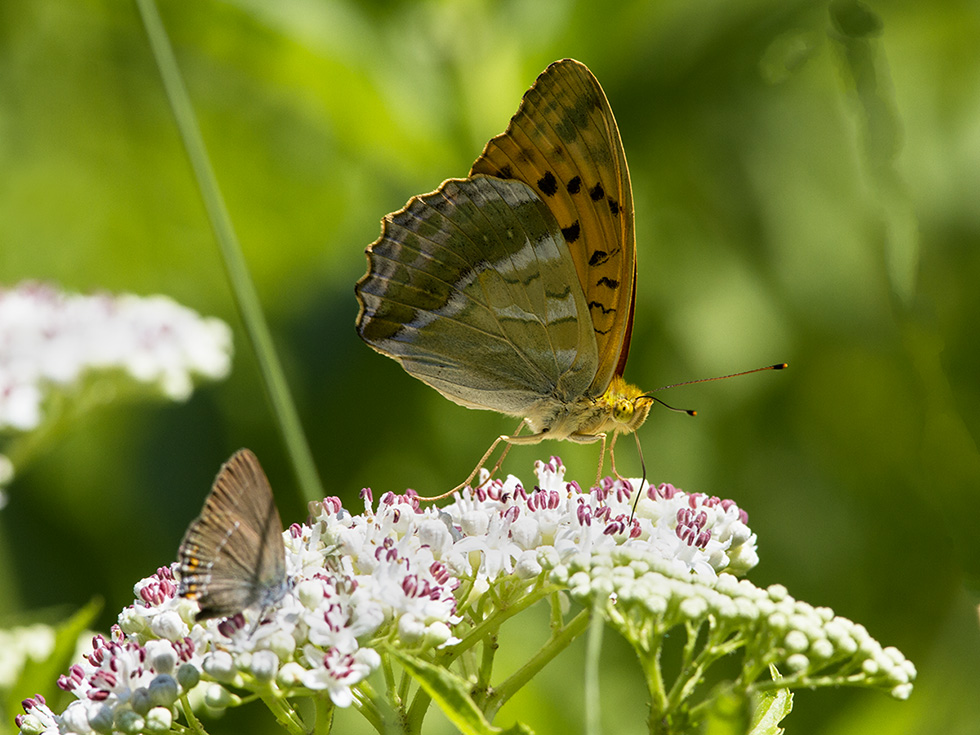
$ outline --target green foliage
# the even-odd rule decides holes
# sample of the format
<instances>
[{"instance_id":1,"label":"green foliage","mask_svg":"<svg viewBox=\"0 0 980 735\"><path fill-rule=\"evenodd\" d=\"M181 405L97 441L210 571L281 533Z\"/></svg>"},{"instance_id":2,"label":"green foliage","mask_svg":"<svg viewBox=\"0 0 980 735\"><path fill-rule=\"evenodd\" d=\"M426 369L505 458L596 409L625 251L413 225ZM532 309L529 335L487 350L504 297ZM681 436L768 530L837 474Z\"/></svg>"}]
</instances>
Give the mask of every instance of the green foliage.
<instances>
[{"instance_id":1,"label":"green foliage","mask_svg":"<svg viewBox=\"0 0 980 735\"><path fill-rule=\"evenodd\" d=\"M825 602L925 664L916 693L906 706L863 692L828 707L828 694L797 694L791 732L856 731L872 720L878 732L967 732L980 718L976 624L979 496L980 360L974 317L980 312L980 230L976 202L980 22L969 3L729 2L524 3L166 2L160 8L326 488L352 504L358 488L433 491L455 485L509 422L452 405L361 344L355 337L353 283L364 271L363 247L377 237L380 217L448 177L463 175L488 138L502 130L522 91L551 60L570 55L587 63L606 89L622 132L635 188L640 272L629 380L646 387L787 360L790 371L670 391L664 400L698 409L698 419L655 414L640 434L652 478L739 500L760 536L759 585L778 580L804 599ZM161 293L236 324L236 344L244 344L212 237L136 13L128 3L37 1L0 5L0 277L6 285L27 278L51 279L70 289ZM82 606L98 590L114 611L128 601L133 581L171 559L221 460L243 444L261 453L287 523L306 513L275 434L253 359L241 349L230 381L201 391L186 405L104 409L81 422L9 489L10 502L0 515L0 613L17 616L55 603ZM582 726L579 671L570 663L549 689L507 705L499 716L547 734ZM643 699L601 714L607 732L643 732ZM589 476L594 449L555 445L575 475ZM260 731L261 724L231 716L208 731ZM603 682L632 665L625 657L604 661ZM521 468L533 454L517 447L508 461ZM625 447L618 458L627 474L635 471Z\"/></svg>"},{"instance_id":2,"label":"green foliage","mask_svg":"<svg viewBox=\"0 0 980 735\"><path fill-rule=\"evenodd\" d=\"M391 650L390 654L412 677L431 698L459 731L465 735L530 735L533 731L519 724L507 729L492 726L470 696L466 682L445 669L405 653Z\"/></svg>"},{"instance_id":3,"label":"green foliage","mask_svg":"<svg viewBox=\"0 0 980 735\"><path fill-rule=\"evenodd\" d=\"M779 725L789 714L792 709L793 694L789 689L783 688L764 692L757 696L750 723L749 735L781 735L785 732ZM778 682L781 678L775 666L770 666L770 674L773 681Z\"/></svg>"}]
</instances>

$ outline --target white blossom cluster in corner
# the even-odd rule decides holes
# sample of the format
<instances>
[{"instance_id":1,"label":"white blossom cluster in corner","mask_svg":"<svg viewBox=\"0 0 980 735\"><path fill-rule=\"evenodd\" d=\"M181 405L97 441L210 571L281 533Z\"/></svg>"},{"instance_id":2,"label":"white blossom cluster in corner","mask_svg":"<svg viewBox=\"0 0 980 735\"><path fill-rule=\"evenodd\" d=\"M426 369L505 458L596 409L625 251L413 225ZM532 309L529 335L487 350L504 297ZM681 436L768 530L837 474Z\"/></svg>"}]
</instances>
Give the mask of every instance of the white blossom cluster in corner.
<instances>
[{"instance_id":1,"label":"white blossom cluster in corner","mask_svg":"<svg viewBox=\"0 0 980 735\"><path fill-rule=\"evenodd\" d=\"M101 294L87 295L64 293L42 283L29 282L12 289L0 289L0 429L31 430L41 421L44 395L53 386L64 386L78 381L87 371L121 369L136 381L156 384L171 399L180 400L190 395L193 385L191 376L195 374L210 378L223 378L230 368L231 332L225 323L215 318L205 318L167 297Z\"/></svg>"},{"instance_id":2,"label":"white blossom cluster in corner","mask_svg":"<svg viewBox=\"0 0 980 735\"><path fill-rule=\"evenodd\" d=\"M230 369L232 345L231 329L218 318L205 318L165 296L147 296L99 294L85 295L62 292L45 283L27 282L10 289L0 288L0 432L25 432L37 428L44 417L45 400L53 390L72 391L86 376L99 371L120 371L136 382L154 385L169 399L184 400L193 392L193 375L215 380L225 377ZM14 470L8 458L0 454L0 486L10 481Z\"/></svg>"},{"instance_id":3,"label":"white blossom cluster in corner","mask_svg":"<svg viewBox=\"0 0 980 735\"><path fill-rule=\"evenodd\" d=\"M542 561L569 560L624 548L642 556L655 558L681 577L713 579L734 564L740 572L755 563L755 536L747 529L745 514L733 502L684 493L668 485L645 486L635 517L631 517L632 492L627 481L609 480L588 492L564 480L564 468L556 457L536 464L537 486L527 490L514 476L463 492L445 508L422 504L414 494L384 493L375 505L370 490L363 491L364 513L350 515L335 497L313 504L309 524L293 524L284 534L290 587L281 603L256 626L254 610L220 621L195 622L197 603L177 597L176 564L136 584L136 602L123 610L109 638L95 637L92 651L58 682L78 698L60 715L54 713L40 697L24 700L26 713L17 719L22 733L86 733L114 728L129 732L166 731L175 718L177 697L188 693L218 711L238 700L231 690L274 692L325 691L337 706L350 706L357 697L357 684L379 666L384 645L417 652L455 645L469 624L465 612L497 584L527 590L552 583Z\"/></svg>"}]
</instances>

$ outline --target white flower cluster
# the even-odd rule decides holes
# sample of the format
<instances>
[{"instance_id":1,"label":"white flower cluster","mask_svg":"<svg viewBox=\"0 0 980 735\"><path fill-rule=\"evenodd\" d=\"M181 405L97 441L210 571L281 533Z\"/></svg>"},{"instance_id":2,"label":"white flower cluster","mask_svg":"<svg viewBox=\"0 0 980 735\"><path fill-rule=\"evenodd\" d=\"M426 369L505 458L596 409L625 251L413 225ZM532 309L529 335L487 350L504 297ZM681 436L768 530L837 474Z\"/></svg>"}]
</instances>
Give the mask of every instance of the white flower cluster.
<instances>
[{"instance_id":1,"label":"white flower cluster","mask_svg":"<svg viewBox=\"0 0 980 735\"><path fill-rule=\"evenodd\" d=\"M79 698L56 716L40 698L26 700L18 723L22 733L88 733L93 731L154 732L169 729L177 697L194 689L213 710L237 701L230 689L277 691L282 695L325 690L337 706L349 706L358 695L356 685L380 664L379 647L394 645L404 650L421 651L454 645L463 633L466 609L504 579L527 591L537 585L551 585L541 560L570 561L625 548L644 558L653 556L677 574L712 580L733 564L741 571L755 563L755 537L747 527L745 514L730 501L683 493L669 486L645 486L635 517L631 517L632 494L628 482L611 480L587 493L564 479L564 467L554 458L536 464L538 486L527 491L514 476L465 491L445 509L422 504L414 494L384 494L375 507L369 490L363 491L364 513L352 516L335 497L313 504L309 525L295 524L284 532L290 588L281 603L258 623L241 614L227 620L194 623L197 603L178 597L174 567L164 568L136 585L137 602L123 610L109 640L96 636L93 652L58 682Z\"/></svg>"},{"instance_id":2,"label":"white flower cluster","mask_svg":"<svg viewBox=\"0 0 980 735\"><path fill-rule=\"evenodd\" d=\"M226 376L230 368L231 334L229 327L217 318L205 318L167 297L99 294L89 296L59 292L51 286L27 282L12 289L0 289L0 430L29 431L41 423L44 398L52 387L74 385L90 371L121 370L138 382L156 384L168 398L179 400L191 395L193 374L216 379Z\"/></svg>"},{"instance_id":3,"label":"white flower cluster","mask_svg":"<svg viewBox=\"0 0 980 735\"><path fill-rule=\"evenodd\" d=\"M745 659L760 662L759 673L773 664L783 671L780 687L856 684L884 689L899 700L910 696L917 671L912 663L895 647L882 647L863 626L834 613L829 607L815 607L791 597L781 584L760 589L747 580L724 573L713 579L703 576L678 575L673 566L636 549L619 548L563 560L545 553L542 558L553 582L568 587L573 597L587 606L597 599L604 605L607 619L636 647L655 651L653 637L677 625L708 626L703 647L729 651L743 648Z\"/></svg>"}]
</instances>

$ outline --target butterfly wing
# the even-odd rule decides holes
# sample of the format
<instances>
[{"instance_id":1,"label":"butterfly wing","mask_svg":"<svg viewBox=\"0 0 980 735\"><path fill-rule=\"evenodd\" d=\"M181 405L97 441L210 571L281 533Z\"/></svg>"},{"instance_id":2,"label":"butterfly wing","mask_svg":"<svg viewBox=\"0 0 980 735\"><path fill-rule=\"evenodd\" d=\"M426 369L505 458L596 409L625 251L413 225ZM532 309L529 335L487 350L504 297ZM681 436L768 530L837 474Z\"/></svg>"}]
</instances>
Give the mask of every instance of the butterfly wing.
<instances>
[{"instance_id":1,"label":"butterfly wing","mask_svg":"<svg viewBox=\"0 0 980 735\"><path fill-rule=\"evenodd\" d=\"M544 401L567 402L581 396L593 380L597 364L596 347L586 304L572 260L553 213L523 182L478 176L471 179L448 180L435 192L412 198L403 209L384 218L381 237L366 249L370 268L354 289L361 306L357 321L358 334L374 349L395 359L410 373L461 405L527 417Z\"/></svg>"},{"instance_id":2,"label":"butterfly wing","mask_svg":"<svg viewBox=\"0 0 980 735\"><path fill-rule=\"evenodd\" d=\"M188 528L178 552L181 582L180 595L199 600L198 619L232 616L255 604L269 605L281 598L286 588L285 557L282 525L269 483L255 455L247 449L238 451L219 471L200 515Z\"/></svg>"},{"instance_id":3,"label":"butterfly wing","mask_svg":"<svg viewBox=\"0 0 980 735\"><path fill-rule=\"evenodd\" d=\"M508 179L517 179L529 185L554 214L570 250L589 309L597 343L598 368L587 394L594 397L604 393L614 374L622 374L629 348L635 283L635 246L633 201L625 153L614 117L602 88L586 66L569 58L551 64L528 91L505 132L490 140L470 172Z\"/></svg>"}]
</instances>

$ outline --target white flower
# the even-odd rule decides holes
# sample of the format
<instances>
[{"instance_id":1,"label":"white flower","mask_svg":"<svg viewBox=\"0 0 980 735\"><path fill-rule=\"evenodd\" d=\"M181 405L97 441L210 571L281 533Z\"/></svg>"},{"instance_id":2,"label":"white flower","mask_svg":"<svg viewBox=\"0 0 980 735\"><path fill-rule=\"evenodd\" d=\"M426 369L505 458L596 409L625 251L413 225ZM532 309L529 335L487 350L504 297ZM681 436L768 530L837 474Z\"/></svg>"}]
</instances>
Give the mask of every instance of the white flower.
<instances>
[{"instance_id":1,"label":"white flower","mask_svg":"<svg viewBox=\"0 0 980 735\"><path fill-rule=\"evenodd\" d=\"M353 702L351 686L359 682L380 665L380 656L372 649L362 649L352 654L343 654L332 648L323 657L320 665L309 671L303 678L304 685L311 690L327 690L333 703L340 707L349 707Z\"/></svg>"},{"instance_id":2,"label":"white flower","mask_svg":"<svg viewBox=\"0 0 980 735\"><path fill-rule=\"evenodd\" d=\"M223 321L204 317L164 296L140 297L128 294L113 296L106 294L87 296L60 292L50 286L29 282L12 289L0 289L0 427L28 432L42 422L44 400L51 390L68 389L93 371L122 370L135 381L156 385L169 399L186 400L192 389L192 374L216 380L225 377L231 366L231 330Z\"/></svg>"}]
</instances>

